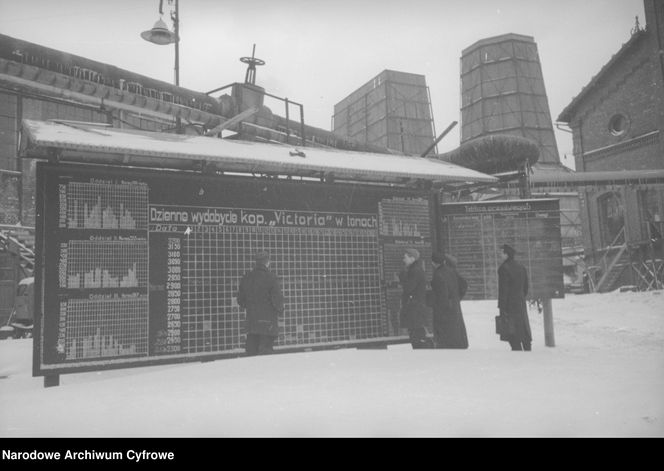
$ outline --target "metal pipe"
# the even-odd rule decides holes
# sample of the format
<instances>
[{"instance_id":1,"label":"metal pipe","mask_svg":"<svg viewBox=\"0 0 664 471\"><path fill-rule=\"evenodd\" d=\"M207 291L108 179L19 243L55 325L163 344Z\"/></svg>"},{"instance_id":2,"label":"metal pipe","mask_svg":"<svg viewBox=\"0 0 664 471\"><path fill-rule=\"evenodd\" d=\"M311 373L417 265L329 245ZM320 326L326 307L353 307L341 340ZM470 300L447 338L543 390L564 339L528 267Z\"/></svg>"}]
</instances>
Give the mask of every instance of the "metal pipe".
<instances>
[{"instance_id":1,"label":"metal pipe","mask_svg":"<svg viewBox=\"0 0 664 471\"><path fill-rule=\"evenodd\" d=\"M573 130L569 129L565 129L560 126L566 125L565 124L560 122L556 122L555 124L557 129L561 131L573 134Z\"/></svg>"},{"instance_id":2,"label":"metal pipe","mask_svg":"<svg viewBox=\"0 0 664 471\"><path fill-rule=\"evenodd\" d=\"M150 109L111 100L105 99L95 96L77 92L6 74L0 72L0 84L5 83L15 85L30 90L46 93L53 97L57 97L74 100L79 103L84 104L89 104L101 108L102 104L107 108L119 109L138 114L146 115L169 121L173 119L175 113L171 114L150 110ZM179 105L169 103L168 106L176 110L178 115L181 112L200 114L203 117L212 120L218 120L219 116L204 111L196 110Z\"/></svg>"},{"instance_id":3,"label":"metal pipe","mask_svg":"<svg viewBox=\"0 0 664 471\"><path fill-rule=\"evenodd\" d=\"M420 156L425 158L427 154L446 136L458 123L457 121L453 121L443 132Z\"/></svg>"},{"instance_id":4,"label":"metal pipe","mask_svg":"<svg viewBox=\"0 0 664 471\"><path fill-rule=\"evenodd\" d=\"M0 229L5 230L27 230L28 232L33 231L34 231L36 227L5 224L0 224Z\"/></svg>"},{"instance_id":5,"label":"metal pipe","mask_svg":"<svg viewBox=\"0 0 664 471\"><path fill-rule=\"evenodd\" d=\"M234 85L233 83L226 85L212 90L204 93L207 95L209 95L225 89L230 87Z\"/></svg>"},{"instance_id":6,"label":"metal pipe","mask_svg":"<svg viewBox=\"0 0 664 471\"><path fill-rule=\"evenodd\" d=\"M18 180L17 190L18 202L19 221L24 221L23 215L24 209L24 197L23 193L24 189L23 180L23 160L16 154L16 170L20 172L21 176ZM16 143L20 142L20 131L23 118L23 101L22 97L17 97L16 104Z\"/></svg>"}]
</instances>

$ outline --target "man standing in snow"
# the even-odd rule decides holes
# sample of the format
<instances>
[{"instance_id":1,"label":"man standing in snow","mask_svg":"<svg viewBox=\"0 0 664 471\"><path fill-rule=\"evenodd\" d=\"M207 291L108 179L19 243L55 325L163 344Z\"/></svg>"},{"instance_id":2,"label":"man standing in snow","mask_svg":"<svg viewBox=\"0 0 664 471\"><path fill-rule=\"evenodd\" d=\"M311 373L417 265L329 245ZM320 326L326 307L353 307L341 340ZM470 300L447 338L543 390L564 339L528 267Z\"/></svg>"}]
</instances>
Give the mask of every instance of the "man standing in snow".
<instances>
[{"instance_id":1,"label":"man standing in snow","mask_svg":"<svg viewBox=\"0 0 664 471\"><path fill-rule=\"evenodd\" d=\"M500 315L507 319L508 332L500 332L500 339L509 342L512 350L521 351L521 350L530 351L532 339L526 304L526 296L528 292L528 277L525 267L515 260L516 249L504 243L502 249L507 259L500 266L498 270L499 291L498 304Z\"/></svg>"},{"instance_id":2,"label":"man standing in snow","mask_svg":"<svg viewBox=\"0 0 664 471\"><path fill-rule=\"evenodd\" d=\"M466 329L461 309L460 300L465 294L467 287L466 281L456 272L456 259L452 255L435 252L432 255L432 262L435 269L431 282L433 297L433 320L434 336L436 348L455 348L464 349L468 348L468 342Z\"/></svg>"},{"instance_id":3,"label":"man standing in snow","mask_svg":"<svg viewBox=\"0 0 664 471\"><path fill-rule=\"evenodd\" d=\"M401 326L408 329L411 344L413 349L429 348L433 347L432 341L427 338L426 323L426 316L428 311L425 300L426 292L426 279L419 252L415 249L409 248L405 250L403 261L406 268L398 275L403 288L401 308Z\"/></svg>"},{"instance_id":4,"label":"man standing in snow","mask_svg":"<svg viewBox=\"0 0 664 471\"><path fill-rule=\"evenodd\" d=\"M262 251L255 255L255 266L253 270L243 276L240 283L237 298L239 306L247 311L246 320L246 329L247 335L245 349L248 356L272 353L274 342L279 332L279 321L284 309L284 302L279 280L276 275L269 271L270 260L268 252Z\"/></svg>"}]
</instances>

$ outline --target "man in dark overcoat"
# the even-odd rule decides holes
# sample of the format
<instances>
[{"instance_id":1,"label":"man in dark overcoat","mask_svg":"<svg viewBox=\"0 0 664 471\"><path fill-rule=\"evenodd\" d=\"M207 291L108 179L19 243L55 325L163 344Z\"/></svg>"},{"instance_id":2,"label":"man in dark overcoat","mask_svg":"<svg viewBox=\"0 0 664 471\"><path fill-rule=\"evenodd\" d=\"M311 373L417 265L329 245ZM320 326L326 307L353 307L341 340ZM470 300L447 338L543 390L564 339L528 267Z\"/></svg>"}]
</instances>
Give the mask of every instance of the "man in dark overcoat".
<instances>
[{"instance_id":1,"label":"man in dark overcoat","mask_svg":"<svg viewBox=\"0 0 664 471\"><path fill-rule=\"evenodd\" d=\"M435 268L431 283L433 298L433 319L434 337L436 348L455 348L464 349L468 348L468 342L466 329L462 314L460 302L461 298L465 293L460 286L461 279L456 270L456 260L450 255L445 255L435 252L432 256L432 262Z\"/></svg>"},{"instance_id":2,"label":"man in dark overcoat","mask_svg":"<svg viewBox=\"0 0 664 471\"><path fill-rule=\"evenodd\" d=\"M524 266L515 260L516 250L512 247L506 244L501 247L506 257L505 261L501 264L498 270L499 292L498 306L501 316L506 316L510 325L510 332L501 333L500 339L509 342L512 350L519 350L531 351L532 336L528 316L526 301L529 286L527 272Z\"/></svg>"},{"instance_id":3,"label":"man in dark overcoat","mask_svg":"<svg viewBox=\"0 0 664 471\"><path fill-rule=\"evenodd\" d=\"M403 290L402 294L401 313L401 326L408 329L410 341L413 349L430 348L433 346L431 341L427 337L426 325L428 309L426 305L426 278L423 265L418 250L411 248L405 250L403 261L406 268L399 275Z\"/></svg>"},{"instance_id":4,"label":"man in dark overcoat","mask_svg":"<svg viewBox=\"0 0 664 471\"><path fill-rule=\"evenodd\" d=\"M284 301L279 280L276 275L269 270L270 261L268 252L262 251L255 255L255 268L250 272L245 274L241 280L237 296L237 300L240 307L246 310L246 331L247 335L245 349L248 356L272 353L273 349L273 344L279 333L279 321L284 309Z\"/></svg>"}]
</instances>

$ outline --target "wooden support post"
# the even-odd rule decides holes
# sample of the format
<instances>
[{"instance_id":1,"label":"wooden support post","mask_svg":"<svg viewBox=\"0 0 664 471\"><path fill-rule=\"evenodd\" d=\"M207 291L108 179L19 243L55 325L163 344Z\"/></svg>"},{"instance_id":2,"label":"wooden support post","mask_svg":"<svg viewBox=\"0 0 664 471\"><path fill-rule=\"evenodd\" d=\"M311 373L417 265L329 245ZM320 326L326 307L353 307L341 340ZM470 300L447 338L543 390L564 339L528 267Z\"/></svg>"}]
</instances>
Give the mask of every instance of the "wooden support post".
<instances>
[{"instance_id":1,"label":"wooden support post","mask_svg":"<svg viewBox=\"0 0 664 471\"><path fill-rule=\"evenodd\" d=\"M530 179L529 174L529 169L528 162L526 162L523 167L520 171L519 176L519 190L521 199L526 199L531 197Z\"/></svg>"},{"instance_id":2,"label":"wooden support post","mask_svg":"<svg viewBox=\"0 0 664 471\"><path fill-rule=\"evenodd\" d=\"M549 297L542 300L543 310L544 323L545 345L549 347L554 347L555 345L554 331L552 309L552 301Z\"/></svg>"},{"instance_id":3,"label":"wooden support post","mask_svg":"<svg viewBox=\"0 0 664 471\"><path fill-rule=\"evenodd\" d=\"M304 116L303 105L299 104L300 112L300 116L301 136L301 145L304 146L306 145L306 138L305 131Z\"/></svg>"},{"instance_id":4,"label":"wooden support post","mask_svg":"<svg viewBox=\"0 0 664 471\"><path fill-rule=\"evenodd\" d=\"M44 377L44 386L45 388L50 387L59 386L59 379L60 379L59 375L47 375L45 376Z\"/></svg>"}]
</instances>

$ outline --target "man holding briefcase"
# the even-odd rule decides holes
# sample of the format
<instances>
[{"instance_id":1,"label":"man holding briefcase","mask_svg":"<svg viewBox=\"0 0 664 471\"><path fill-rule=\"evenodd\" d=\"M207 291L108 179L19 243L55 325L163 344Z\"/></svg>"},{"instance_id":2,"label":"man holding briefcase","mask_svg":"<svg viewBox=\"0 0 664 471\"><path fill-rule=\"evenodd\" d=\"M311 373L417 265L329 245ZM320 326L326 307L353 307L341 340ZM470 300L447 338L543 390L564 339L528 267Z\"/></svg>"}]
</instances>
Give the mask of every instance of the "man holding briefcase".
<instances>
[{"instance_id":1,"label":"man holding briefcase","mask_svg":"<svg viewBox=\"0 0 664 471\"><path fill-rule=\"evenodd\" d=\"M499 328L500 340L508 341L513 351L531 351L532 337L526 303L526 296L528 292L528 276L525 267L515 260L516 249L504 243L502 249L507 259L500 266L498 270L499 285L498 306L500 315L497 319L497 330Z\"/></svg>"}]
</instances>

